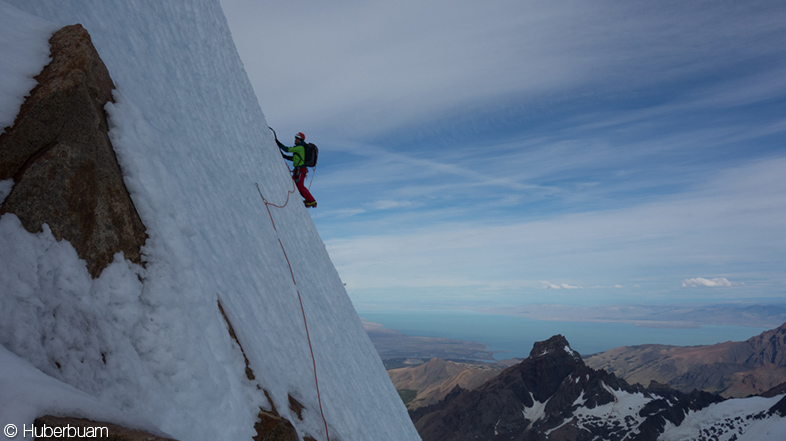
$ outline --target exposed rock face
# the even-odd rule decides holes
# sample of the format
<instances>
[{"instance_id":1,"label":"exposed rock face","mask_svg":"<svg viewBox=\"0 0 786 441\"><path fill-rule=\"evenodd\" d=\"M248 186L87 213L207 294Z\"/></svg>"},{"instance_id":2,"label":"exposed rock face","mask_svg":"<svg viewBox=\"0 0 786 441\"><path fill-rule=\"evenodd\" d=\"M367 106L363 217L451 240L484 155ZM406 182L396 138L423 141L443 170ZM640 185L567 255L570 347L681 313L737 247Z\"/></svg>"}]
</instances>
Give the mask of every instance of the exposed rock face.
<instances>
[{"instance_id":1,"label":"exposed rock face","mask_svg":"<svg viewBox=\"0 0 786 441\"><path fill-rule=\"evenodd\" d=\"M786 323L780 327L766 332L742 342L727 342L714 345L685 347L660 345L646 345L617 348L591 356L585 361L591 367L610 371L632 383L646 384L654 380L685 392L697 389L720 394L726 397L744 397L755 394L760 394L782 383L786 377Z\"/></svg>"},{"instance_id":2,"label":"exposed rock face","mask_svg":"<svg viewBox=\"0 0 786 441\"><path fill-rule=\"evenodd\" d=\"M104 105L111 99L114 85L87 32L80 24L62 28L50 40L52 60L36 78L39 82L23 105L12 128L7 128L0 136L0 180L14 179L14 187L0 208L0 214L15 213L29 232L41 231L43 223L48 224L55 238L68 240L75 248L79 256L86 261L90 274L95 278L112 261L115 253L122 251L127 259L141 264L140 248L146 240L145 228L135 209L124 184L121 171L107 134L108 128Z\"/></svg>"},{"instance_id":3,"label":"exposed rock face","mask_svg":"<svg viewBox=\"0 0 786 441\"><path fill-rule=\"evenodd\" d=\"M773 365L782 367L786 367L786 322L780 327L763 333L749 339L745 342L751 349L750 353L743 362L750 366L760 366Z\"/></svg>"},{"instance_id":4,"label":"exposed rock face","mask_svg":"<svg viewBox=\"0 0 786 441\"><path fill-rule=\"evenodd\" d=\"M300 441L296 430L290 421L280 415L273 401L267 391L264 392L271 410L260 409L254 427L256 434L252 439L255 441ZM224 309L220 301L217 304L220 312L226 323L228 332L230 336L236 344L245 361L245 371L247 379L253 382L257 380L255 375L244 350ZM302 414L305 407L299 402L291 396L289 396L289 407L302 422ZM260 385L256 384L258 389L262 389Z\"/></svg>"},{"instance_id":5,"label":"exposed rock face","mask_svg":"<svg viewBox=\"0 0 786 441\"><path fill-rule=\"evenodd\" d=\"M612 374L587 368L578 353L571 349L564 337L557 335L546 341L535 344L529 357L519 364L508 369L476 390L467 391L456 388L441 403L413 411L411 415L423 441L518 440L580 441L593 439L655 441L668 422L679 426L688 412L698 410L724 399L708 393L697 392L687 395L665 387L646 389L640 386L631 386Z\"/></svg>"},{"instance_id":6,"label":"exposed rock face","mask_svg":"<svg viewBox=\"0 0 786 441\"><path fill-rule=\"evenodd\" d=\"M255 428L257 435L252 439L255 441L300 441L297 433L291 422L273 413L260 410Z\"/></svg>"}]
</instances>

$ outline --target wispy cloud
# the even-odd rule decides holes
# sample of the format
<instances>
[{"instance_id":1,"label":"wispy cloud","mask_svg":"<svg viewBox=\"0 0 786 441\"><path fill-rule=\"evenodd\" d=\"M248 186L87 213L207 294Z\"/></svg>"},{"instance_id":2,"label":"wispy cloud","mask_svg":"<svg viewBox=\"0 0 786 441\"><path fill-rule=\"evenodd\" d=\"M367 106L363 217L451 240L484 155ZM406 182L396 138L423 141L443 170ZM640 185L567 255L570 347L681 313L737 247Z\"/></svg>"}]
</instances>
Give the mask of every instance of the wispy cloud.
<instances>
[{"instance_id":1,"label":"wispy cloud","mask_svg":"<svg viewBox=\"0 0 786 441\"><path fill-rule=\"evenodd\" d=\"M506 223L472 221L420 225L407 232L370 234L327 241L328 249L345 281L356 289L401 286L416 288L432 286L507 286L511 289L541 288L544 280L565 279L582 281L567 284L547 282L548 287L610 286L667 286L685 279L678 274L719 266L750 275L783 259L784 239L780 233L786 228L785 182L774 178L786 165L786 157L739 168L715 176L693 192L625 208L564 215L541 220ZM776 268L771 272L760 272L758 277L782 277Z\"/></svg>"},{"instance_id":2,"label":"wispy cloud","mask_svg":"<svg viewBox=\"0 0 786 441\"><path fill-rule=\"evenodd\" d=\"M781 109L786 90L786 6L775 2L734 3L704 2L633 3L568 1L559 5L531 0L455 1L450 6L413 0L269 3L246 0L222 0L239 51L270 124L283 130L302 130L320 146L320 166L312 187L321 208L311 211L339 271L353 294L398 288L397 297L419 300L437 296L498 296L538 298L543 287L560 288L559 296L579 298L579 288L593 289L591 298L637 296L707 296L707 290L679 288L723 281L693 275L722 274L731 284L727 290L712 290L714 296L772 296L786 284L785 219L786 120Z\"/></svg>"},{"instance_id":3,"label":"wispy cloud","mask_svg":"<svg viewBox=\"0 0 786 441\"><path fill-rule=\"evenodd\" d=\"M374 201L371 205L374 209L381 210L385 210L399 208L410 207L414 205L411 201L404 201L384 200Z\"/></svg>"},{"instance_id":4,"label":"wispy cloud","mask_svg":"<svg viewBox=\"0 0 786 441\"><path fill-rule=\"evenodd\" d=\"M557 5L534 1L475 2L467 0L452 2L450 8L431 2L339 1L326 5L312 0L297 5L252 2L248 0L222 0L240 51L260 100L272 123L291 127L308 120L310 126L337 133L336 128L349 129L360 137L469 110L474 111L511 98L528 102L532 108L547 108L562 94L634 93L638 89L733 67L741 60L758 64L783 54L782 41L774 37L783 30L785 11L770 4L726 4L704 3L657 6L646 3L583 2L574 1ZM772 83L760 82L766 88Z\"/></svg>"},{"instance_id":5,"label":"wispy cloud","mask_svg":"<svg viewBox=\"0 0 786 441\"><path fill-rule=\"evenodd\" d=\"M622 285L618 284L602 286L601 285L587 286L564 283L553 283L549 281L540 281L541 289L587 289L600 290L617 289L621 289L626 288Z\"/></svg>"},{"instance_id":6,"label":"wispy cloud","mask_svg":"<svg viewBox=\"0 0 786 441\"><path fill-rule=\"evenodd\" d=\"M727 278L723 277L708 279L700 277L693 278L682 280L682 287L728 287L739 284L730 282Z\"/></svg>"},{"instance_id":7,"label":"wispy cloud","mask_svg":"<svg viewBox=\"0 0 786 441\"><path fill-rule=\"evenodd\" d=\"M581 289L581 287L580 286L572 285L566 283L556 284L546 281L541 281L542 287L544 289Z\"/></svg>"}]
</instances>

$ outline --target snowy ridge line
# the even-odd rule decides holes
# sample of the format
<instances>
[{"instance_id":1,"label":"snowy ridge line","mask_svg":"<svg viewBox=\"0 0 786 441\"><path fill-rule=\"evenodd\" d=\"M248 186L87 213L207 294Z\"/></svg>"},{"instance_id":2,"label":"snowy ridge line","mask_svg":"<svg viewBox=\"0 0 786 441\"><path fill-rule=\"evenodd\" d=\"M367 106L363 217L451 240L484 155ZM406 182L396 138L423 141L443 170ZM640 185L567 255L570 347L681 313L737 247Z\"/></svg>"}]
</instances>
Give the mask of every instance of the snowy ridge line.
<instances>
[{"instance_id":1,"label":"snowy ridge line","mask_svg":"<svg viewBox=\"0 0 786 441\"><path fill-rule=\"evenodd\" d=\"M289 268L293 284L295 286L303 318L306 335L312 360L317 398L321 416L324 424L327 441L330 441L328 425L323 411L316 363L308 326L307 320L299 288L298 289L293 269L288 256L278 233L272 214L269 207L272 205L278 208L283 208L288 204L290 195L294 192L294 187L292 191L288 191L286 203L282 206L273 205L268 202L262 193L258 183L255 184L269 214L277 238Z\"/></svg>"}]
</instances>

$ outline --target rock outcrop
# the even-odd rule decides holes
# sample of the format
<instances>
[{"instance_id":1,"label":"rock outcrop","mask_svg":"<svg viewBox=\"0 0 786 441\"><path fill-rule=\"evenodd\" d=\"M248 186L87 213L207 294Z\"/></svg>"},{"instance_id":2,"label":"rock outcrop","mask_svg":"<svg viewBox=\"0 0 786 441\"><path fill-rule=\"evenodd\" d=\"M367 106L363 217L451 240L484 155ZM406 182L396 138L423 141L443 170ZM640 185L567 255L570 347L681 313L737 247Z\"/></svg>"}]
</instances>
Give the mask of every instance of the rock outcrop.
<instances>
[{"instance_id":1,"label":"rock outcrop","mask_svg":"<svg viewBox=\"0 0 786 441\"><path fill-rule=\"evenodd\" d=\"M144 226L132 202L124 183L122 173L108 136L108 126L104 106L112 97L113 83L86 30L80 25L72 25L57 31L50 40L52 60L36 78L38 83L24 103L13 125L0 134L0 181L14 179L13 189L0 207L0 214L15 213L29 232L42 231L42 224L47 224L56 238L68 240L87 263L88 270L95 279L112 260L117 252L134 262L141 263L141 248L147 238Z\"/></svg>"}]
</instances>

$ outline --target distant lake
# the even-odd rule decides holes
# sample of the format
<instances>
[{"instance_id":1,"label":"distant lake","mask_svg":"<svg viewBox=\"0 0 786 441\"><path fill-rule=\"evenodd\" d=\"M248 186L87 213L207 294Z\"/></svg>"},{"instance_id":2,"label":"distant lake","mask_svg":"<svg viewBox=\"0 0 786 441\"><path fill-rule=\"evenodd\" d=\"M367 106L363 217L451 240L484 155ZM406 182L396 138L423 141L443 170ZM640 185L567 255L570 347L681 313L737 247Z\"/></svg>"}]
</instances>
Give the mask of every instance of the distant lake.
<instances>
[{"instance_id":1,"label":"distant lake","mask_svg":"<svg viewBox=\"0 0 786 441\"><path fill-rule=\"evenodd\" d=\"M617 347L646 344L662 344L684 346L709 345L727 341L744 341L769 329L762 327L703 325L699 328L682 329L668 328L646 328L624 323L573 322L561 321L544 321L512 316L461 311L359 311L359 316L371 322L382 324L385 328L395 330L410 336L440 337L486 343L490 351L505 351L494 355L496 359L523 358L528 356L534 342L545 340L558 333L565 336L573 349L585 356Z\"/></svg>"}]
</instances>

